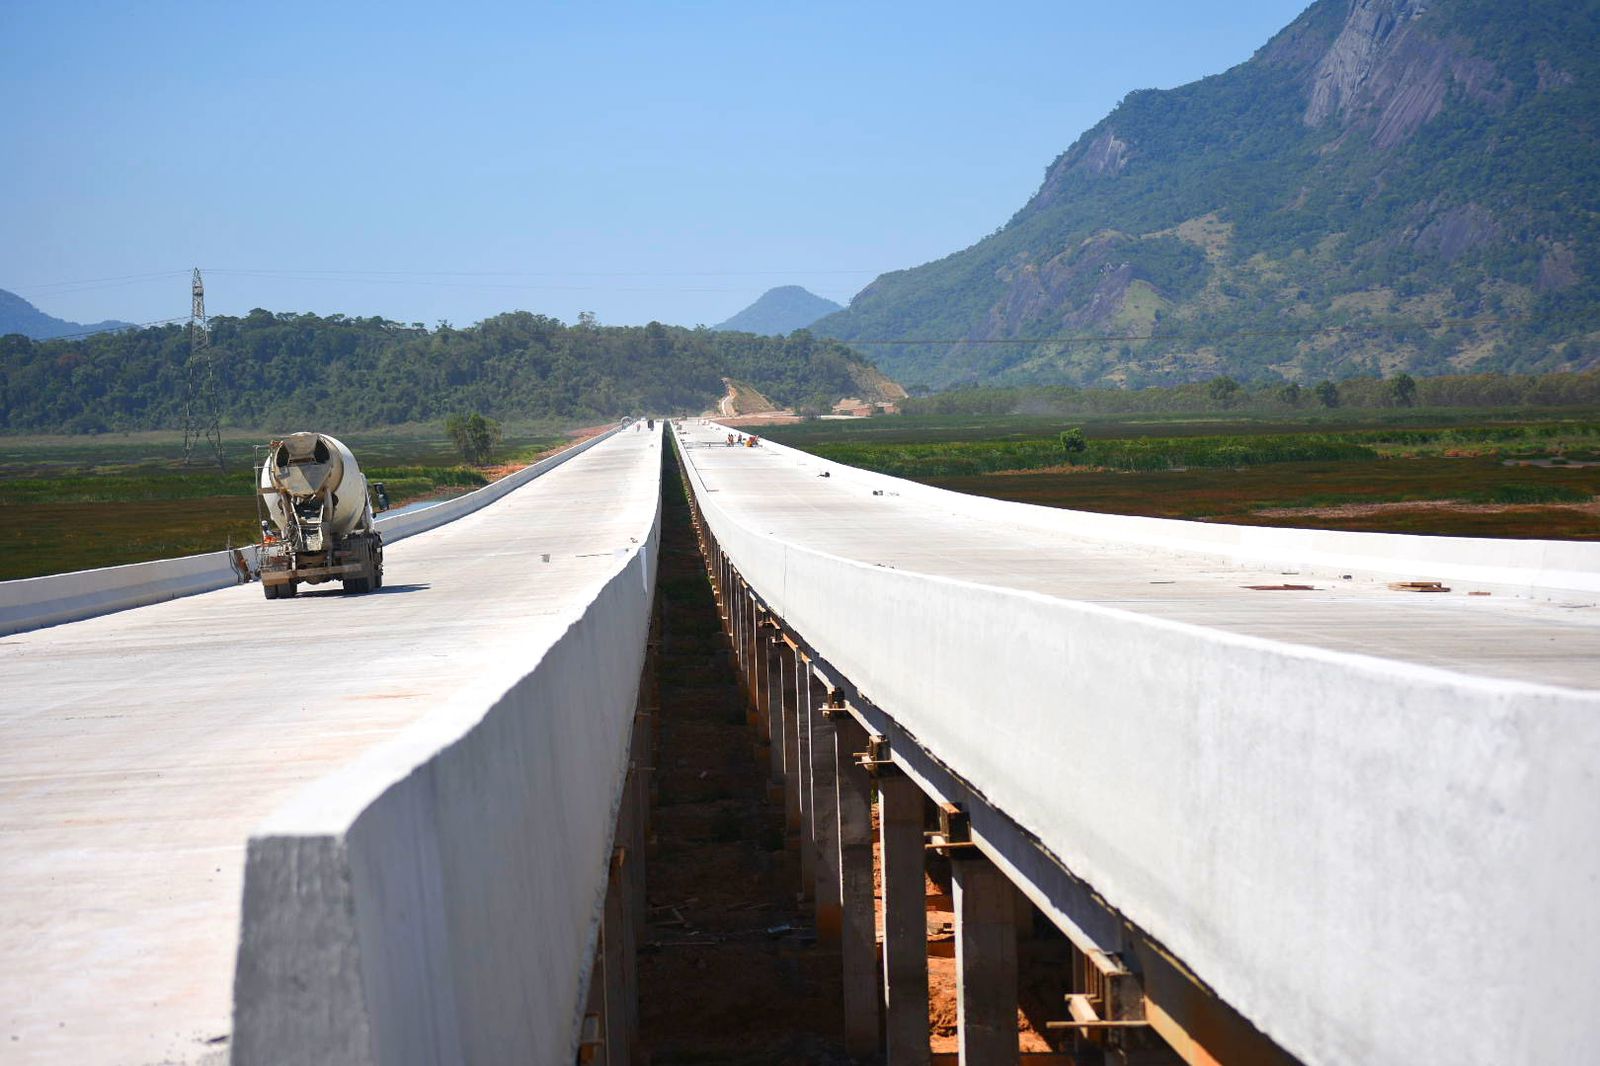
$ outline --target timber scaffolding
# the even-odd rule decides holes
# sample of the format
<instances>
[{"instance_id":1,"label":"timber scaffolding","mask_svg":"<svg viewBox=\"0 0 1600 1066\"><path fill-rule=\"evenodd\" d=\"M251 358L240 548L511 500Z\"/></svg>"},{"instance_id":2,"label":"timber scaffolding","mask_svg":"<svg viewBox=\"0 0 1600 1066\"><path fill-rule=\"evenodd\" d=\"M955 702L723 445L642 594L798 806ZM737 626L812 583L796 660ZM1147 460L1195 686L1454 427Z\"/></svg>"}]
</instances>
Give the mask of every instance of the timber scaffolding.
<instances>
[{"instance_id":1,"label":"timber scaffolding","mask_svg":"<svg viewBox=\"0 0 1600 1066\"><path fill-rule=\"evenodd\" d=\"M787 830L800 844L800 898L813 908L818 939L841 953L846 1050L854 1059L884 1059L892 1066L954 1060L965 1066L1088 1064L1242 1063L1287 1064L1298 1061L1221 999L1156 941L1063 867L1050 852L903 729L767 606L722 550L704 518L685 463L680 462L692 521L747 708L747 722L768 754L774 791L781 789ZM953 900L959 1054L933 1055L929 1039L928 932L923 889L931 858L948 861ZM1038 921L1059 932L1069 947L1059 973L1059 1016L1043 1022L1055 1053L1022 1053L1019 1042L1019 945L1032 937ZM881 878L882 935L879 939L875 871Z\"/></svg>"}]
</instances>

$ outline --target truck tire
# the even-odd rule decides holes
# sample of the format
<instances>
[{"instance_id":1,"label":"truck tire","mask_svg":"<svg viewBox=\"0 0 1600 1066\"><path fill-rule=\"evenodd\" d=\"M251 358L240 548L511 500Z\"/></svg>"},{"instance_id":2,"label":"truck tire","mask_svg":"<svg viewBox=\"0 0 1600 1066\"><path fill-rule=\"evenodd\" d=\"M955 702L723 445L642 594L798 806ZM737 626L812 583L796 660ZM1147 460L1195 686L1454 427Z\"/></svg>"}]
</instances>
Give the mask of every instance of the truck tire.
<instances>
[{"instance_id":1,"label":"truck tire","mask_svg":"<svg viewBox=\"0 0 1600 1066\"><path fill-rule=\"evenodd\" d=\"M293 598L297 595L298 589L298 582L292 581L279 586L278 598Z\"/></svg>"},{"instance_id":2,"label":"truck tire","mask_svg":"<svg viewBox=\"0 0 1600 1066\"><path fill-rule=\"evenodd\" d=\"M280 586L276 585L263 583L262 587L264 595L267 600L274 600L280 597Z\"/></svg>"},{"instance_id":3,"label":"truck tire","mask_svg":"<svg viewBox=\"0 0 1600 1066\"><path fill-rule=\"evenodd\" d=\"M347 594L362 594L371 590L371 579L367 577L348 577L343 580L343 591Z\"/></svg>"}]
</instances>

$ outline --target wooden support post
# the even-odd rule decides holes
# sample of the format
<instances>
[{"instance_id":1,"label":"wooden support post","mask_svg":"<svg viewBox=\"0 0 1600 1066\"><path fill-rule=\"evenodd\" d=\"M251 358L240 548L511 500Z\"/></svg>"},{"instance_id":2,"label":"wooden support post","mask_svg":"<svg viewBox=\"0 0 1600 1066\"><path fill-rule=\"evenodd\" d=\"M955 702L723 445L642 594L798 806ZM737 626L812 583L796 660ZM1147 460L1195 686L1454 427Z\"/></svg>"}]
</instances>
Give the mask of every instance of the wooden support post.
<instances>
[{"instance_id":1,"label":"wooden support post","mask_svg":"<svg viewBox=\"0 0 1600 1066\"><path fill-rule=\"evenodd\" d=\"M809 685L804 679L800 668L804 665L797 651L783 643L782 649L786 672L784 696L786 703L786 722L791 714L796 724L796 752L795 791L799 822L800 847L801 901L815 901L816 862L814 798L812 794L812 720L815 713L809 702Z\"/></svg>"},{"instance_id":2,"label":"wooden support post","mask_svg":"<svg viewBox=\"0 0 1600 1066\"><path fill-rule=\"evenodd\" d=\"M629 811L626 820L627 836L622 835L623 826L619 826L618 841L626 851L627 896L631 929L636 937L645 928L648 917L647 887L646 883L649 797L647 771L637 762L633 762L628 773L623 798L624 807Z\"/></svg>"},{"instance_id":3,"label":"wooden support post","mask_svg":"<svg viewBox=\"0 0 1600 1066\"><path fill-rule=\"evenodd\" d=\"M635 978L635 959L624 868L627 860L626 849L619 848L614 851L609 873L602 930L604 973L603 1024L606 1066L626 1066L636 1060L635 1047L637 1040L637 984Z\"/></svg>"},{"instance_id":4,"label":"wooden support post","mask_svg":"<svg viewBox=\"0 0 1600 1066\"><path fill-rule=\"evenodd\" d=\"M771 652L771 635L774 629L759 610L755 615L755 623L753 629L754 653L751 657L751 705L754 716L751 720L754 724L768 717L771 707L771 681L775 666Z\"/></svg>"},{"instance_id":5,"label":"wooden support post","mask_svg":"<svg viewBox=\"0 0 1600 1066\"><path fill-rule=\"evenodd\" d=\"M878 1001L876 971L875 916L871 819L871 780L854 756L865 747L865 733L851 718L836 719L835 758L840 837L841 901L841 954L843 977L845 1043L847 1054L860 1059L878 1051Z\"/></svg>"},{"instance_id":6,"label":"wooden support post","mask_svg":"<svg viewBox=\"0 0 1600 1066\"><path fill-rule=\"evenodd\" d=\"M654 745L660 697L659 685L660 620L658 607L647 637L646 655L637 695L629 753L630 761L623 800L627 823L631 830L624 846L630 849L632 881L629 887L632 927L637 937L645 928L647 916L646 860L649 842L651 784L655 758Z\"/></svg>"},{"instance_id":7,"label":"wooden support post","mask_svg":"<svg viewBox=\"0 0 1600 1066\"><path fill-rule=\"evenodd\" d=\"M733 620L733 602L731 585L729 579L730 571L727 556L719 552L720 580L720 603L724 628L731 640L733 636L732 624Z\"/></svg>"},{"instance_id":8,"label":"wooden support post","mask_svg":"<svg viewBox=\"0 0 1600 1066\"><path fill-rule=\"evenodd\" d=\"M735 659L741 672L741 686L744 657L743 647L744 635L744 612L746 600L741 580L729 561L729 580L728 607L732 629L731 634Z\"/></svg>"},{"instance_id":9,"label":"wooden support post","mask_svg":"<svg viewBox=\"0 0 1600 1066\"><path fill-rule=\"evenodd\" d=\"M926 933L924 808L926 800L916 783L891 767L880 767L877 775L884 923L883 956L883 991L888 1066L925 1066L929 1061L927 937Z\"/></svg>"},{"instance_id":10,"label":"wooden support post","mask_svg":"<svg viewBox=\"0 0 1600 1066\"><path fill-rule=\"evenodd\" d=\"M769 629L763 651L770 663L767 690L767 705L769 709L766 719L767 727L776 729L781 744L782 723L788 710L784 687L789 684L792 671L785 661L789 647L779 638L777 626Z\"/></svg>"},{"instance_id":11,"label":"wooden support post","mask_svg":"<svg viewBox=\"0 0 1600 1066\"><path fill-rule=\"evenodd\" d=\"M787 757L784 721L785 704L780 694L780 699L768 701L768 710L763 722L763 728L769 740L770 780L775 789L784 787L785 767ZM775 642L769 643L764 652L767 656L778 656L783 646ZM776 671L781 676L781 667ZM777 795L775 791L768 795Z\"/></svg>"},{"instance_id":12,"label":"wooden support post","mask_svg":"<svg viewBox=\"0 0 1600 1066\"><path fill-rule=\"evenodd\" d=\"M794 657L788 653L790 680L785 698L780 701L782 709L781 720L783 735L783 764L785 821L787 832L800 834L803 869L805 845L802 824L801 792L802 768L800 752L800 716L796 701L793 681ZM788 646L783 646L783 652L789 652Z\"/></svg>"},{"instance_id":13,"label":"wooden support post","mask_svg":"<svg viewBox=\"0 0 1600 1066\"><path fill-rule=\"evenodd\" d=\"M959 1060L962 1066L1001 1066L1020 1063L1017 1021L1018 997L1017 932L1014 914L1017 890L999 869L974 849L965 849L954 856L951 863L956 942Z\"/></svg>"},{"instance_id":14,"label":"wooden support post","mask_svg":"<svg viewBox=\"0 0 1600 1066\"><path fill-rule=\"evenodd\" d=\"M731 579L728 606L730 617L730 662L738 684L740 699L746 712L747 722L753 720L753 714L750 709L747 675L748 660L746 654L747 597L735 572Z\"/></svg>"},{"instance_id":15,"label":"wooden support post","mask_svg":"<svg viewBox=\"0 0 1600 1066\"><path fill-rule=\"evenodd\" d=\"M743 580L735 575L734 609L737 613L737 627L736 654L741 690L748 699L750 689L748 673L750 668L750 658L748 650L750 640L749 633L751 613L751 600Z\"/></svg>"},{"instance_id":16,"label":"wooden support post","mask_svg":"<svg viewBox=\"0 0 1600 1066\"><path fill-rule=\"evenodd\" d=\"M806 695L803 705L811 715L812 773L811 791L814 809L815 890L815 919L819 941L833 946L840 941L841 901L839 854L839 815L835 750L835 721L823 707L829 694L807 661L802 660L800 682ZM846 714L841 706L833 713Z\"/></svg>"},{"instance_id":17,"label":"wooden support post","mask_svg":"<svg viewBox=\"0 0 1600 1066\"><path fill-rule=\"evenodd\" d=\"M741 583L744 590L742 604L745 632L745 638L743 646L744 663L743 680L748 704L753 708L757 706L756 683L757 660L762 650L760 645L759 612L756 599L748 586Z\"/></svg>"}]
</instances>

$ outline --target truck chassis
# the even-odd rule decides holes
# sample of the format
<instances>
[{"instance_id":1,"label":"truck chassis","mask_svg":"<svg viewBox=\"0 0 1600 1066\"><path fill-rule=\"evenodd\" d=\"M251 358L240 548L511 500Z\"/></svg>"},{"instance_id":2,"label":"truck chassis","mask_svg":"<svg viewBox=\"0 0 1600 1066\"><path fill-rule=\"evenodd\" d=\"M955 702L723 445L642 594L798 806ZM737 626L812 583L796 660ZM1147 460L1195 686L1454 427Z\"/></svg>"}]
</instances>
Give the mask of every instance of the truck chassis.
<instances>
[{"instance_id":1,"label":"truck chassis","mask_svg":"<svg viewBox=\"0 0 1600 1066\"><path fill-rule=\"evenodd\" d=\"M260 556L260 577L266 599L295 597L300 583L315 584L341 579L345 592L362 593L383 587L382 535L375 531L370 533L355 533L340 539L332 553L333 561L328 561L329 552L295 551L290 545L280 542L263 544Z\"/></svg>"}]
</instances>

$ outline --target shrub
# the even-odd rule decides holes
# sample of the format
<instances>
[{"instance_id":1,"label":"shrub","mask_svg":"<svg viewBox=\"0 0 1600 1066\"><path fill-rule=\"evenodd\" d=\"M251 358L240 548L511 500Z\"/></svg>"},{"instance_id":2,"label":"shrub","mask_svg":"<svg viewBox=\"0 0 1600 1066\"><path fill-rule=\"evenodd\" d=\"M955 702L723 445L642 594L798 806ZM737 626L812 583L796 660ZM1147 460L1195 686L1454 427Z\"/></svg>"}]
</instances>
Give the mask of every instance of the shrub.
<instances>
[{"instance_id":1,"label":"shrub","mask_svg":"<svg viewBox=\"0 0 1600 1066\"><path fill-rule=\"evenodd\" d=\"M483 465L487 463L494 449L501 440L501 427L499 422L475 412L468 416L452 415L446 420L445 429L466 461L474 465Z\"/></svg>"}]
</instances>

